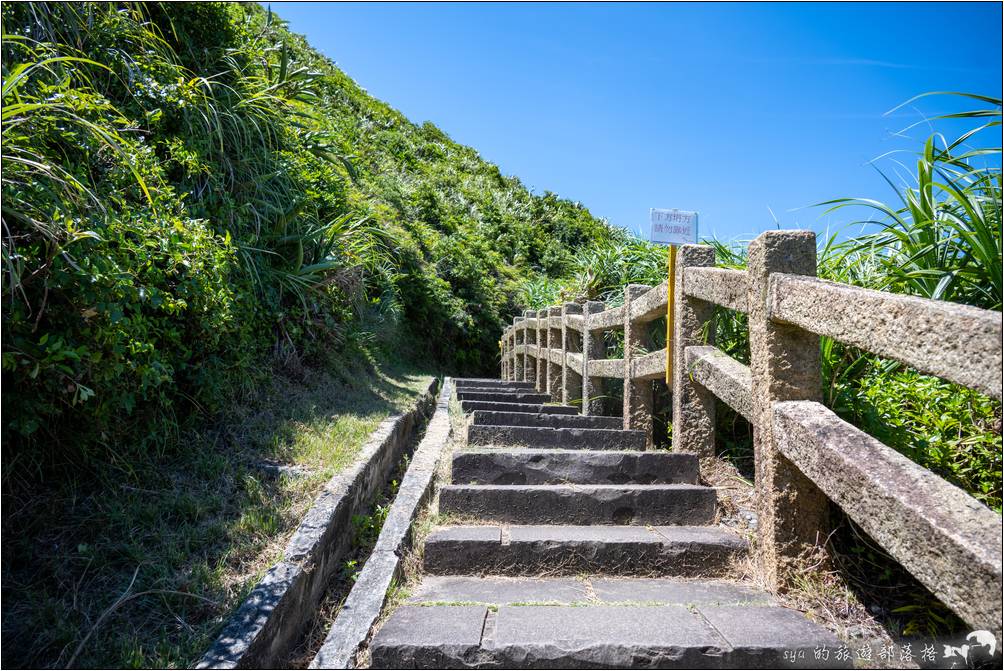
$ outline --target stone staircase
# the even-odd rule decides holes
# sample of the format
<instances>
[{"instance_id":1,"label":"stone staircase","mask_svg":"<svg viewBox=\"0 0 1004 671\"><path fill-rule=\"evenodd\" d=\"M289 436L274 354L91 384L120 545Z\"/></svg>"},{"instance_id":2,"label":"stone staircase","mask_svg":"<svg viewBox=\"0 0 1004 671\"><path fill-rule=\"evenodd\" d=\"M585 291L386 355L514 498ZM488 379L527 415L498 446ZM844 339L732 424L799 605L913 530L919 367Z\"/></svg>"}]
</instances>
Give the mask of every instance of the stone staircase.
<instances>
[{"instance_id":1,"label":"stone staircase","mask_svg":"<svg viewBox=\"0 0 1004 671\"><path fill-rule=\"evenodd\" d=\"M452 481L440 489L440 514L451 523L434 529L425 540L423 581L405 604L391 614L369 645L372 668L817 668L835 665L839 640L798 612L778 606L767 593L723 580L734 560L747 550L745 540L715 523L716 491L698 484L699 465L695 455L645 450L644 433L622 430L620 418L579 416L571 406L548 405L550 396L533 391L531 383L455 379L457 400L471 417L467 447L454 453ZM824 659L816 653L825 647L830 651Z\"/></svg>"}]
</instances>

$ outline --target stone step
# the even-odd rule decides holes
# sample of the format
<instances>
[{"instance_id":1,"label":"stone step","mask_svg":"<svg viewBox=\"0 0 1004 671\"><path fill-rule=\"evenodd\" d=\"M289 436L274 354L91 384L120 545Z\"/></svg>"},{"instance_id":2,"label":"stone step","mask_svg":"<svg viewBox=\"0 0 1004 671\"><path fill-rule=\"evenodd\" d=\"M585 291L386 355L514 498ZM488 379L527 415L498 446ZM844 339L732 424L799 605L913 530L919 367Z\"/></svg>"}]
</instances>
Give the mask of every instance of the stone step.
<instances>
[{"instance_id":1,"label":"stone step","mask_svg":"<svg viewBox=\"0 0 1004 671\"><path fill-rule=\"evenodd\" d=\"M465 389L469 387L494 387L515 388L531 390L536 386L532 382L514 381L505 381L497 379L469 378L453 378L454 387L458 389Z\"/></svg>"},{"instance_id":2,"label":"stone step","mask_svg":"<svg viewBox=\"0 0 1004 671\"><path fill-rule=\"evenodd\" d=\"M546 392L542 392L532 388L528 389L524 388L494 387L465 387L458 390L458 392L466 395L473 394L505 394L509 395L540 394L546 394ZM547 401L544 402L550 402L550 395Z\"/></svg>"},{"instance_id":3,"label":"stone step","mask_svg":"<svg viewBox=\"0 0 1004 671\"><path fill-rule=\"evenodd\" d=\"M524 605L536 604L567 605L597 605L605 603L649 605L675 604L720 605L776 605L775 599L766 592L732 582L689 580L674 578L650 578L594 576L558 577L537 577L426 575L412 592L406 603L420 605L449 604Z\"/></svg>"},{"instance_id":4,"label":"stone step","mask_svg":"<svg viewBox=\"0 0 1004 671\"><path fill-rule=\"evenodd\" d=\"M481 525L477 526L444 526L433 530L426 539L424 551L424 569L427 574L451 575L575 575L587 573L628 576L694 577L716 577L727 571L736 556L746 552L747 542L734 533L717 526L639 526Z\"/></svg>"},{"instance_id":5,"label":"stone step","mask_svg":"<svg viewBox=\"0 0 1004 671\"><path fill-rule=\"evenodd\" d=\"M440 489L439 510L441 514L459 518L520 524L667 525L697 525L714 523L716 492L712 488L683 484L639 485L611 485L577 484L571 485L447 485Z\"/></svg>"},{"instance_id":6,"label":"stone step","mask_svg":"<svg viewBox=\"0 0 1004 671\"><path fill-rule=\"evenodd\" d=\"M452 481L457 484L524 485L573 483L592 484L697 484L699 469L697 455L656 451L547 450L527 449L470 449L455 452L452 461Z\"/></svg>"},{"instance_id":7,"label":"stone step","mask_svg":"<svg viewBox=\"0 0 1004 671\"><path fill-rule=\"evenodd\" d=\"M520 446L534 448L608 450L644 450L646 446L646 435L644 431L615 429L563 428L511 426L469 425L467 431L467 444L472 445Z\"/></svg>"},{"instance_id":8,"label":"stone step","mask_svg":"<svg viewBox=\"0 0 1004 671\"><path fill-rule=\"evenodd\" d=\"M494 609L484 605L406 605L398 608L376 633L369 647L372 668L836 668L851 668L851 662L836 660L835 652L842 643L821 626L812 623L799 612L775 606L725 605L697 605L690 608L681 604L634 606L600 604L587 606L507 605ZM827 647L827 660L817 658L815 651Z\"/></svg>"},{"instance_id":9,"label":"stone step","mask_svg":"<svg viewBox=\"0 0 1004 671\"><path fill-rule=\"evenodd\" d=\"M551 398L549 394L529 391L469 391L458 389L456 392L457 399L461 401L481 401L515 403L525 403L544 404L550 402Z\"/></svg>"},{"instance_id":10,"label":"stone step","mask_svg":"<svg viewBox=\"0 0 1004 671\"><path fill-rule=\"evenodd\" d=\"M521 426L565 428L623 429L623 419L618 417L571 415L567 416L550 413L535 413L492 411L474 411L472 417L472 425Z\"/></svg>"},{"instance_id":11,"label":"stone step","mask_svg":"<svg viewBox=\"0 0 1004 671\"><path fill-rule=\"evenodd\" d=\"M516 413L538 414L543 413L552 414L575 415L580 412L578 407L563 405L546 405L538 403L520 403L460 400L461 409L466 413L480 410L491 411L500 411Z\"/></svg>"}]
</instances>

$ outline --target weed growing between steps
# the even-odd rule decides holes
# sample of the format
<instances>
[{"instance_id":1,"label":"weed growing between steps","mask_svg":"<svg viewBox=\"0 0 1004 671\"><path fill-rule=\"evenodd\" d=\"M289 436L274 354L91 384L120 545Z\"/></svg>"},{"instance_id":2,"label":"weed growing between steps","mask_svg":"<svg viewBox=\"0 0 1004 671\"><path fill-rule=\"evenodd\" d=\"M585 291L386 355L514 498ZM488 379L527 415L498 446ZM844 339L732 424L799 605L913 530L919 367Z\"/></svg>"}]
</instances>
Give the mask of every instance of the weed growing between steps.
<instances>
[{"instance_id":1,"label":"weed growing between steps","mask_svg":"<svg viewBox=\"0 0 1004 671\"><path fill-rule=\"evenodd\" d=\"M375 368L361 355L330 361L323 367L296 366L277 373L250 404L233 407L213 424L180 434L175 451L143 461L94 465L71 482L51 483L5 503L3 559L5 666L39 666L185 667L203 654L229 615L281 554L289 537L325 482L352 462L365 440L383 419L410 406L431 378L403 361Z\"/></svg>"},{"instance_id":2,"label":"weed growing between steps","mask_svg":"<svg viewBox=\"0 0 1004 671\"><path fill-rule=\"evenodd\" d=\"M715 488L718 495L715 523L724 525L739 534L752 544L755 533L756 523L754 490L752 480L744 476L733 463L719 458L704 458L700 464L700 483Z\"/></svg>"}]
</instances>

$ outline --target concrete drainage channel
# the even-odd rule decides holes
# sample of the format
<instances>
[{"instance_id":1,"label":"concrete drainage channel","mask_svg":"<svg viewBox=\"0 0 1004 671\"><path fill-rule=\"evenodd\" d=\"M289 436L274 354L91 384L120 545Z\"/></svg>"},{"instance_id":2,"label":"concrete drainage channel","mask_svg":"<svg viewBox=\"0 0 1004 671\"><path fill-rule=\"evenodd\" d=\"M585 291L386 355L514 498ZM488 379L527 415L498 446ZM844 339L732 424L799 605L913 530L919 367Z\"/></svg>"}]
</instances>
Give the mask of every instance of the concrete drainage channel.
<instances>
[{"instance_id":1,"label":"concrete drainage channel","mask_svg":"<svg viewBox=\"0 0 1004 671\"><path fill-rule=\"evenodd\" d=\"M333 623L323 644L310 664L311 669L331 669L354 668L356 664L356 655L367 640L383 609L392 582L403 575L403 559L409 550L413 523L434 492L435 478L451 433L449 407L453 381L446 377L433 415L422 440L416 449L388 513L375 546Z\"/></svg>"},{"instance_id":2,"label":"concrete drainage channel","mask_svg":"<svg viewBox=\"0 0 1004 671\"><path fill-rule=\"evenodd\" d=\"M452 384L446 377L437 399L438 380L434 380L410 411L384 420L366 442L353 466L331 478L287 544L282 560L270 569L233 616L195 668L272 668L289 666L298 647L302 647L319 608L345 560L353 551L353 518L370 513L378 496L387 490L390 478L407 457L433 407L434 413L415 451L376 542L312 667L321 659L331 659L335 669L347 666L378 615L404 549L412 518L429 494L440 451L449 435L448 407ZM369 611L373 613L363 629Z\"/></svg>"}]
</instances>

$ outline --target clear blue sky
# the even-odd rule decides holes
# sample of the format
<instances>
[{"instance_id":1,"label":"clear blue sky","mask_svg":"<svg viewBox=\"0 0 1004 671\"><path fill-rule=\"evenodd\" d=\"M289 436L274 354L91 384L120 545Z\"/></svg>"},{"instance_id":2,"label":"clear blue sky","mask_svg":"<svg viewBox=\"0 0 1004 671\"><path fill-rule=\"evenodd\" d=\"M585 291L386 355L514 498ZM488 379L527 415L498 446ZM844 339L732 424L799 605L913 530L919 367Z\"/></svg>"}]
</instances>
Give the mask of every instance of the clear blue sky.
<instances>
[{"instance_id":1,"label":"clear blue sky","mask_svg":"<svg viewBox=\"0 0 1004 671\"><path fill-rule=\"evenodd\" d=\"M772 211L783 228L834 229L853 218L850 212L824 216L814 203L842 196L864 196L890 200L895 196L868 162L891 150L917 151L931 128L925 124L897 137L896 132L925 116L967 106L954 100L924 99L887 117L883 114L921 92L955 90L999 96L1001 92L1001 7L1000 3L776 4L384 4L270 3L273 10L368 91L419 123L427 119L539 193L547 189L582 203L617 225L646 232L649 207L673 207L700 211L702 236L712 233L723 239L747 238L775 225ZM913 157L903 152L881 164L897 180L895 158L912 169Z\"/></svg>"}]
</instances>

